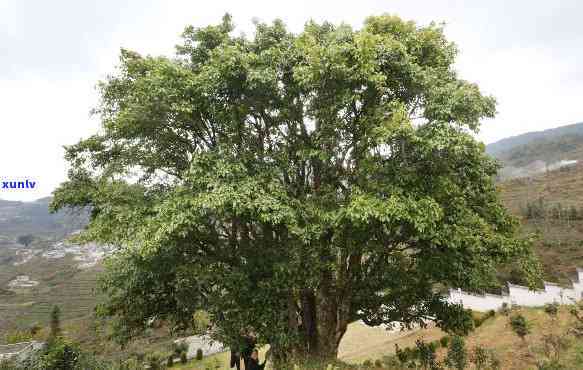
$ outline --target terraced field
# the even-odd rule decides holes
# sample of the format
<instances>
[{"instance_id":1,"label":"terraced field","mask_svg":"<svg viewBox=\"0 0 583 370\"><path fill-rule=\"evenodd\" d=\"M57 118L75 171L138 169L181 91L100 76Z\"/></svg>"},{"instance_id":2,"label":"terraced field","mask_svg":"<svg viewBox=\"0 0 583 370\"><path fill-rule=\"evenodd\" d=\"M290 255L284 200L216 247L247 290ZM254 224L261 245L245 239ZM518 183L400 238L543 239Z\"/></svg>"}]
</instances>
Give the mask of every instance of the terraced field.
<instances>
[{"instance_id":1,"label":"terraced field","mask_svg":"<svg viewBox=\"0 0 583 370\"><path fill-rule=\"evenodd\" d=\"M579 163L575 166L570 166L533 177L510 180L500 184L499 189L504 203L513 213L518 214L526 207L527 202L536 200L541 197L550 203L560 203L564 206L570 206L583 207L583 163Z\"/></svg>"},{"instance_id":2,"label":"terraced field","mask_svg":"<svg viewBox=\"0 0 583 370\"><path fill-rule=\"evenodd\" d=\"M107 340L109 327L107 322L94 318L94 307L103 298L96 291L97 276L102 269L99 264L95 267L84 269L76 268L80 263L71 253L62 258L45 258L39 253L25 263L14 265L20 258L14 258L14 246L5 245L0 248L0 344L4 344L8 333L15 329L26 329L36 324L42 327L40 338L46 337L50 313L54 305L59 305L61 312L61 328L68 338L79 343L88 350L109 359L126 358L133 354L170 350L172 342L176 338L171 336L165 326L151 328L145 335L124 348L120 348L115 342ZM15 289L8 284L20 276L25 276L39 284L32 287Z\"/></svg>"},{"instance_id":3,"label":"terraced field","mask_svg":"<svg viewBox=\"0 0 583 370\"><path fill-rule=\"evenodd\" d=\"M34 323L42 325L46 324L53 306L58 304L61 309L63 321L85 316L91 314L99 298L95 291L96 277L100 267L84 270L78 270L72 256L59 259L48 259L40 257L34 257L26 263L16 266L12 263L3 263L0 268L0 338L4 337L2 333L11 327L26 327ZM9 282L13 281L19 276L27 276L30 280L38 282L36 286L28 288L16 288L8 289ZM9 255L9 250L3 248L0 252L0 259Z\"/></svg>"},{"instance_id":4,"label":"terraced field","mask_svg":"<svg viewBox=\"0 0 583 370\"><path fill-rule=\"evenodd\" d=\"M576 267L583 267L583 219L583 168L583 164L549 172L535 177L511 180L500 184L499 189L503 202L510 211L521 218L523 224L522 231L524 235L536 235L535 249L543 266L546 280L567 284L573 276ZM546 208L556 207L560 204L562 209L567 210L573 208L579 212L579 219L573 221L567 217L559 219L550 217L535 219L527 219L526 212L528 203L535 204L542 202Z\"/></svg>"}]
</instances>

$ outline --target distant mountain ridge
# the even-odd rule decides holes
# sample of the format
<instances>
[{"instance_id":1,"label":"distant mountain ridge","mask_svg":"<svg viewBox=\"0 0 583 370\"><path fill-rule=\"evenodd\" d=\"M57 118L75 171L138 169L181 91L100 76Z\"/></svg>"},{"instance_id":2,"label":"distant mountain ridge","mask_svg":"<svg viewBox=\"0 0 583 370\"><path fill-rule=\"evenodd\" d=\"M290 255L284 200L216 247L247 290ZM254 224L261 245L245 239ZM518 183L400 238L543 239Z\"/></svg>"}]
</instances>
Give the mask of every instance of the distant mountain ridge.
<instances>
[{"instance_id":1,"label":"distant mountain ridge","mask_svg":"<svg viewBox=\"0 0 583 370\"><path fill-rule=\"evenodd\" d=\"M52 214L47 210L52 197L46 197L30 202L0 200L0 236L5 240L12 240L19 235L30 234L46 237L57 240L85 226L88 221L88 212L80 212L62 211Z\"/></svg>"},{"instance_id":2,"label":"distant mountain ridge","mask_svg":"<svg viewBox=\"0 0 583 370\"><path fill-rule=\"evenodd\" d=\"M555 128L539 131L535 131L502 139L493 143L487 145L486 148L487 153L496 156L501 153L522 145L528 144L538 139L549 139L567 135L583 135L583 122L562 126Z\"/></svg>"},{"instance_id":3,"label":"distant mountain ridge","mask_svg":"<svg viewBox=\"0 0 583 370\"><path fill-rule=\"evenodd\" d=\"M570 165L583 160L583 122L546 130L527 133L512 137L506 138L486 146L486 152L501 161L504 167L500 172L501 179L530 176L567 165Z\"/></svg>"}]
</instances>

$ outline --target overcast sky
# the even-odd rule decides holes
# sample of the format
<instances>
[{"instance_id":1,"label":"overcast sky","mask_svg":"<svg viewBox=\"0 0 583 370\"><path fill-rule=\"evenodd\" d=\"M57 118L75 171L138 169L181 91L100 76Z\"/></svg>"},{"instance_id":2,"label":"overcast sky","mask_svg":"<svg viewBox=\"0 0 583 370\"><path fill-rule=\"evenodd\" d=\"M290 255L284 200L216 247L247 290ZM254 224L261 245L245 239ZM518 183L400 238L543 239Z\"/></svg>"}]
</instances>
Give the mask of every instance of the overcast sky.
<instances>
[{"instance_id":1,"label":"overcast sky","mask_svg":"<svg viewBox=\"0 0 583 370\"><path fill-rule=\"evenodd\" d=\"M485 122L478 138L487 143L509 136L583 121L583 68L577 68L576 61L583 61L583 28L579 25L583 14L583 2L575 0L547 1L517 1L499 0L463 1L414 0L288 1L200 1L40 0L0 0L0 178L26 177L38 180L37 190L0 194L3 199L31 200L48 195L66 177L66 165L63 159L63 145L72 144L96 131L99 122L89 117L89 111L96 103L95 83L116 67L120 46L146 54L171 54L185 25L202 26L218 22L225 12L231 13L240 32L251 33L253 17L266 21L281 17L293 31L299 31L308 19L346 22L359 28L366 16L389 12L425 24L432 21L446 22L446 34L460 49L457 68L462 78L478 83L483 91L497 97L499 113L495 119Z\"/></svg>"}]
</instances>

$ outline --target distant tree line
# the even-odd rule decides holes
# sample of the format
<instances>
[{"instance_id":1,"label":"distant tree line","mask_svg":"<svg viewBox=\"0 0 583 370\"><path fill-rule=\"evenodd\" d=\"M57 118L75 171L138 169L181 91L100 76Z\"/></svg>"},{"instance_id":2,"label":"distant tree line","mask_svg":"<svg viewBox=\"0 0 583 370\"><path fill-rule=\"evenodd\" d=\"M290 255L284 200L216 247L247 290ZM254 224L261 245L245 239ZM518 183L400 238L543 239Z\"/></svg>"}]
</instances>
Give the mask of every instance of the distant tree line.
<instances>
[{"instance_id":1,"label":"distant tree line","mask_svg":"<svg viewBox=\"0 0 583 370\"><path fill-rule=\"evenodd\" d=\"M534 201L527 202L526 206L523 210L523 213L527 219L547 219L568 221L579 220L583 220L583 206L578 208L574 205L566 206L559 202L549 204L541 197Z\"/></svg>"}]
</instances>

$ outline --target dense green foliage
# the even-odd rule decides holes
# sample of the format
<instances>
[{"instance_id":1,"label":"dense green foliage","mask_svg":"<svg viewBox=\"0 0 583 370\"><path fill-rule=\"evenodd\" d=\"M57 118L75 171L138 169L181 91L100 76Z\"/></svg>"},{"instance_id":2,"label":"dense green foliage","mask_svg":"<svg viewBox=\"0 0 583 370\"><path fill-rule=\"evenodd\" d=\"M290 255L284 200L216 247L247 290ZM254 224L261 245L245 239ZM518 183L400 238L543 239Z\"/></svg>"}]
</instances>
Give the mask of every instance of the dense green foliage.
<instances>
[{"instance_id":1,"label":"dense green foliage","mask_svg":"<svg viewBox=\"0 0 583 370\"><path fill-rule=\"evenodd\" d=\"M497 265L513 260L533 283L537 274L528 243L515 238L516 221L508 215L498 199L493 180L498 167L470 133L478 130L481 118L494 116L494 99L482 95L476 86L458 78L453 67L456 50L437 25L421 27L392 16L370 17L360 31L344 25L308 23L300 34L291 34L280 21L257 25L254 38L234 37L230 16L219 25L198 29L187 27L175 59L145 56L123 49L120 70L101 84L101 105L95 110L102 120L101 132L66 149L72 167L68 181L56 191L52 207L90 207L92 218L83 238L118 245L122 248L109 262L102 286L110 298L100 312L117 318L116 336L124 341L144 329L151 318L165 319L179 329L193 326L193 314L202 308L209 312L213 337L233 345L242 334L254 333L259 343L269 343L276 361L288 356L333 358L350 321L360 319L371 326L398 321L407 326L432 319L445 330L466 333L472 323L461 307L447 303L434 287L438 284L478 291L494 283Z\"/></svg>"}]
</instances>

